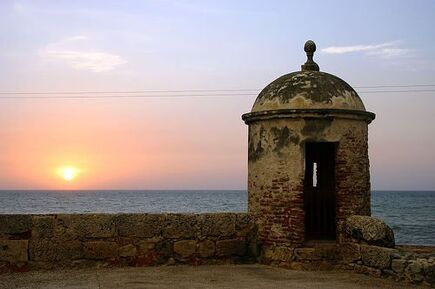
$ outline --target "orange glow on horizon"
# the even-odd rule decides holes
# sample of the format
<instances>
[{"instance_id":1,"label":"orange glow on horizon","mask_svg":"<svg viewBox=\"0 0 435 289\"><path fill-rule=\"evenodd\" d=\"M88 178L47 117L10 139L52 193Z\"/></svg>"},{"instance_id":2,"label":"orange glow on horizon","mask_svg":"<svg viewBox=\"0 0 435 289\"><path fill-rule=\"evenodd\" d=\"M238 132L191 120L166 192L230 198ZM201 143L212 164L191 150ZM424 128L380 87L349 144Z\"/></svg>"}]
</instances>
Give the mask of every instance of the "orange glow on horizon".
<instances>
[{"instance_id":1,"label":"orange glow on horizon","mask_svg":"<svg viewBox=\"0 0 435 289\"><path fill-rule=\"evenodd\" d=\"M124 189L219 188L223 187L228 188L240 187L244 184L245 154L236 152L246 144L244 138L237 136L239 130L245 130L244 124L240 123L229 130L219 122L220 116L213 114L209 116L211 125L204 126L198 119L205 119L211 109L203 109L205 104L201 103L201 109L196 111L195 117L181 113L187 106L179 99L167 103L159 101L147 100L133 106L128 102L111 101L105 102L71 102L67 101L39 102L22 102L18 104L6 104L0 115L0 135L3 131L0 147L0 162L7 170L0 170L0 188L67 190L98 189ZM226 141L222 146L222 135L229 137L237 144L237 151ZM174 113L178 111L176 121L166 119L165 115ZM4 125L10 123L9 119L17 119L10 128ZM189 133L185 133L185 128L189 128ZM237 183L239 178L242 185Z\"/></svg>"}]
</instances>

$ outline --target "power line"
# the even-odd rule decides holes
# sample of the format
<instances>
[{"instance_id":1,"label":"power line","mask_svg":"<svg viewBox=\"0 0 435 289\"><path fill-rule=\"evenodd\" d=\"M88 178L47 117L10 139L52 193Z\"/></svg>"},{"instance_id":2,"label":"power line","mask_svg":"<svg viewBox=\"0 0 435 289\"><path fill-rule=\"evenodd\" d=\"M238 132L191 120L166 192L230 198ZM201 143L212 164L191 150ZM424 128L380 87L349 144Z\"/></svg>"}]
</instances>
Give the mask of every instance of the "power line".
<instances>
[{"instance_id":1,"label":"power line","mask_svg":"<svg viewBox=\"0 0 435 289\"><path fill-rule=\"evenodd\" d=\"M205 93L207 94L213 92L257 92L262 89L254 88L249 89L247 88L243 88L241 89L195 89L173 90L137 90L115 91L59 91L55 92L51 91L45 92L40 91L36 92L15 91L7 92L0 92L0 95L61 95L66 94L77 95L84 94L88 95L93 94L128 94L151 93L165 94L170 93ZM366 89L387 88L402 88L425 87L435 87L435 84L410 84L408 85L386 85L364 86L356 86L353 88L358 89L362 88ZM404 91L407 92L413 92L411 91ZM420 91L426 91L425 89ZM382 90L388 92L388 91Z\"/></svg>"},{"instance_id":2,"label":"power line","mask_svg":"<svg viewBox=\"0 0 435 289\"><path fill-rule=\"evenodd\" d=\"M435 89L429 89L427 90L378 90L362 91L358 91L358 93L398 93L409 92L435 92Z\"/></svg>"},{"instance_id":3,"label":"power line","mask_svg":"<svg viewBox=\"0 0 435 289\"><path fill-rule=\"evenodd\" d=\"M253 91L257 91L260 89L192 89L188 90L143 90L121 91L75 91L77 92L69 91L47 92L0 92L0 95L41 95L62 94L108 94L112 93L119 94L126 94L149 93L191 93L214 92L232 92Z\"/></svg>"},{"instance_id":4,"label":"power line","mask_svg":"<svg viewBox=\"0 0 435 289\"><path fill-rule=\"evenodd\" d=\"M142 98L178 98L195 97L208 98L223 97L246 96L256 96L259 90L255 89L186 89L184 90L141 90L119 91L77 91L41 92L0 92L0 99L87 99ZM372 89L358 92L362 94L378 93L414 93L435 92L435 89L422 89L378 90L372 90L376 88L407 88L430 87L435 87L435 84L412 84L407 85L389 85L367 86L354 87L357 88L370 88Z\"/></svg>"},{"instance_id":5,"label":"power line","mask_svg":"<svg viewBox=\"0 0 435 289\"><path fill-rule=\"evenodd\" d=\"M368 86L356 86L353 88L398 88L415 87L434 87L435 85L435 84L417 84L413 85L386 85Z\"/></svg>"},{"instance_id":6,"label":"power line","mask_svg":"<svg viewBox=\"0 0 435 289\"><path fill-rule=\"evenodd\" d=\"M119 98L171 98L194 97L205 97L203 98L212 97L221 97L228 96L226 97L239 96L256 96L257 94L238 93L232 94L199 94L195 95L187 94L178 94L156 95L91 95L85 96L87 95L77 95L55 96L24 96L20 97L10 96L0 96L0 99L96 99Z\"/></svg>"},{"instance_id":7,"label":"power line","mask_svg":"<svg viewBox=\"0 0 435 289\"><path fill-rule=\"evenodd\" d=\"M14 96L0 96L0 99L11 99L15 100L24 99L22 100L29 99L110 99L121 98L125 99L130 98L189 98L193 97L206 98L229 97L240 96L257 96L257 94L249 93L227 93L225 94L177 94L155 95L90 95L65 95L61 96L47 95L31 95L18 97ZM368 93L412 93L431 92L435 92L435 89L429 89L427 90L388 90L366 91L360 91L357 93L363 94Z\"/></svg>"}]
</instances>

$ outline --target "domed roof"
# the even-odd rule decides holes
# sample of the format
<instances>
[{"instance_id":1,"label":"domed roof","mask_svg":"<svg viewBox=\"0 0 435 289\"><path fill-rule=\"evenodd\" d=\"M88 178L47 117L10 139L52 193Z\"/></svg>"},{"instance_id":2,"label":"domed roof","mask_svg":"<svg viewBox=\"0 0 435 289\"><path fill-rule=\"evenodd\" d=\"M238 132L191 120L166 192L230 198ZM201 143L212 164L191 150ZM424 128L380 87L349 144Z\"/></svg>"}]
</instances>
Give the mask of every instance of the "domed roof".
<instances>
[{"instance_id":1,"label":"domed roof","mask_svg":"<svg viewBox=\"0 0 435 289\"><path fill-rule=\"evenodd\" d=\"M252 108L252 112L282 109L341 109L365 111L364 104L356 92L351 86L341 79L333 75L327 73L316 71L300 71L287 74L278 78L263 89L258 96Z\"/></svg>"},{"instance_id":2,"label":"domed roof","mask_svg":"<svg viewBox=\"0 0 435 289\"><path fill-rule=\"evenodd\" d=\"M366 111L363 103L355 90L343 80L331 74L319 71L319 67L312 59L316 47L313 41L307 41L304 48L307 54L308 60L302 67L302 71L293 72L282 76L275 80L263 89L258 96L252 108L252 112L257 112L273 110L292 109L338 109L349 110Z\"/></svg>"}]
</instances>

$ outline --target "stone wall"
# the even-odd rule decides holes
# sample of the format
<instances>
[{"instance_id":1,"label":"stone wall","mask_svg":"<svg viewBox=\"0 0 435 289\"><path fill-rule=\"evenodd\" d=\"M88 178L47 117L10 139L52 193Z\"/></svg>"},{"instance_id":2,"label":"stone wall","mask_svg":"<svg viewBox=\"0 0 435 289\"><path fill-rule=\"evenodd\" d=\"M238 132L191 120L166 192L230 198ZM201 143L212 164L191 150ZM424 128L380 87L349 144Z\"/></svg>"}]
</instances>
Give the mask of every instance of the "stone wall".
<instances>
[{"instance_id":1,"label":"stone wall","mask_svg":"<svg viewBox=\"0 0 435 289\"><path fill-rule=\"evenodd\" d=\"M270 247L265 250L262 259L262 263L300 270L320 270L337 269L352 270L358 273L368 274L378 277L384 277L393 279L397 281L404 281L417 284L423 284L435 287L435 247L416 247L412 248L399 246L393 249L389 248L367 245L352 243L339 244L326 242L326 243L307 244L303 247L298 248L282 247Z\"/></svg>"},{"instance_id":2,"label":"stone wall","mask_svg":"<svg viewBox=\"0 0 435 289\"><path fill-rule=\"evenodd\" d=\"M215 214L64 214L42 215L0 215L0 272L17 271L26 271L32 269L43 269L94 266L143 266L182 263L195 264L233 262L247 262L255 260L251 251L255 246L255 226L249 215L242 213L217 213Z\"/></svg>"},{"instance_id":3,"label":"stone wall","mask_svg":"<svg viewBox=\"0 0 435 289\"><path fill-rule=\"evenodd\" d=\"M401 246L395 247L394 234L391 228L383 221L374 217L353 215L346 220L344 226L344 237L341 242L331 241L307 241L301 247L285 246L264 246L259 258L260 262L294 269L305 270L340 269L352 270L358 273L362 273L391 278L419 284L421 283L435 286L435 247L424 246L406 247Z\"/></svg>"},{"instance_id":4,"label":"stone wall","mask_svg":"<svg viewBox=\"0 0 435 289\"><path fill-rule=\"evenodd\" d=\"M257 226L252 216L244 213L217 213L215 214L65 214L43 215L0 215L0 272L16 272L40 269L75 268L95 266L147 266L182 263L195 265L210 264L257 262L295 269L311 270L332 269L342 269L421 284L429 284L435 287L435 247L405 247L387 248L354 241L345 243L329 242L306 242L298 247L291 243L283 246L271 245L266 246L257 240ZM364 229L361 236L365 236Z\"/></svg>"}]
</instances>

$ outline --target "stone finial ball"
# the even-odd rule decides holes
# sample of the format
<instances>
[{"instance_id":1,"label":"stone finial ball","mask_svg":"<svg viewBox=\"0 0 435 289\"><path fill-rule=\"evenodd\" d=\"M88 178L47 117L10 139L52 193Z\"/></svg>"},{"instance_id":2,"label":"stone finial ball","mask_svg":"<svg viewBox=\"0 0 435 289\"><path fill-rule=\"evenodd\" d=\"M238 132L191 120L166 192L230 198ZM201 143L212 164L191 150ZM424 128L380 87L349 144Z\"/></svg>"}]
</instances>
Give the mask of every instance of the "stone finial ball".
<instances>
[{"instance_id":1,"label":"stone finial ball","mask_svg":"<svg viewBox=\"0 0 435 289\"><path fill-rule=\"evenodd\" d=\"M314 53L316 50L316 45L313 40L309 40L305 43L304 47L304 51L308 53L309 52Z\"/></svg>"}]
</instances>

